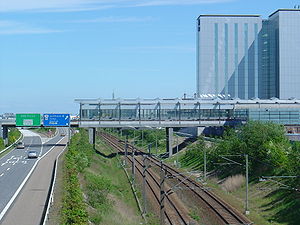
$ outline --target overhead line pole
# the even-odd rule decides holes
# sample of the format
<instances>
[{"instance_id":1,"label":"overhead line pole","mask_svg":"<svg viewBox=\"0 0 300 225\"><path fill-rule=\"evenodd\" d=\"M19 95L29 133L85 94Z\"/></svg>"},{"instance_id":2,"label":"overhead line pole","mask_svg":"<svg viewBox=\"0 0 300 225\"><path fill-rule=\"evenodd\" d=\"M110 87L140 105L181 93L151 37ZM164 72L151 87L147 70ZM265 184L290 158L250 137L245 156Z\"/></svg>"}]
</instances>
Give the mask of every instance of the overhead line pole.
<instances>
[{"instance_id":1,"label":"overhead line pole","mask_svg":"<svg viewBox=\"0 0 300 225\"><path fill-rule=\"evenodd\" d=\"M147 213L146 210L146 172L147 168L146 161L147 157L146 159L146 155L143 155L143 183L142 187L143 191L142 190L143 198L143 214L145 215Z\"/></svg>"},{"instance_id":2,"label":"overhead line pole","mask_svg":"<svg viewBox=\"0 0 300 225\"><path fill-rule=\"evenodd\" d=\"M165 208L164 204L165 194L164 181L165 183L165 171L163 167L163 163L161 160L160 171L160 225L164 225L165 223Z\"/></svg>"},{"instance_id":3,"label":"overhead line pole","mask_svg":"<svg viewBox=\"0 0 300 225\"><path fill-rule=\"evenodd\" d=\"M206 148L204 148L204 181L206 184L207 174L207 166L206 168L207 164L206 153Z\"/></svg>"},{"instance_id":4,"label":"overhead line pole","mask_svg":"<svg viewBox=\"0 0 300 225\"><path fill-rule=\"evenodd\" d=\"M248 185L249 181L248 176L248 154L245 154L246 166L246 197L245 210L245 214L248 215L249 215L250 212L248 208L249 208L248 203Z\"/></svg>"},{"instance_id":5,"label":"overhead line pole","mask_svg":"<svg viewBox=\"0 0 300 225\"><path fill-rule=\"evenodd\" d=\"M229 157L233 156L238 157L245 156L245 167L246 185L245 183L246 187L245 206L245 214L248 215L250 214L249 207L249 168L248 170L249 165L248 158L248 154L244 154L246 155L227 155L219 156L222 158L230 162L231 163L227 163L228 165L230 164L234 164L242 166L242 164L233 160L226 158Z\"/></svg>"},{"instance_id":6,"label":"overhead line pole","mask_svg":"<svg viewBox=\"0 0 300 225\"><path fill-rule=\"evenodd\" d=\"M132 182L134 186L135 180L135 148L133 148L132 151Z\"/></svg>"}]
</instances>

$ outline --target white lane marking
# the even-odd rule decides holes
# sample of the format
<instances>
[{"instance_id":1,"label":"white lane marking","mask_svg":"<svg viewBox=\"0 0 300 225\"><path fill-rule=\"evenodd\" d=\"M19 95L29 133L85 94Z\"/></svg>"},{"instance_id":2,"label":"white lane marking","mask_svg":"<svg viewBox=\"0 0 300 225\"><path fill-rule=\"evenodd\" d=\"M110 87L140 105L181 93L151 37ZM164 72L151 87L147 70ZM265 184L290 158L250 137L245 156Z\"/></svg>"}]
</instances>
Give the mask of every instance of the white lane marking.
<instances>
[{"instance_id":1,"label":"white lane marking","mask_svg":"<svg viewBox=\"0 0 300 225\"><path fill-rule=\"evenodd\" d=\"M0 214L0 222L4 216L14 201L18 195L29 178L33 172L37 165L39 161L47 155L56 145L57 144L63 140L65 138L60 138L54 145L54 146L49 149L42 157L38 158L33 166L23 181L14 194L10 200Z\"/></svg>"},{"instance_id":2,"label":"white lane marking","mask_svg":"<svg viewBox=\"0 0 300 225\"><path fill-rule=\"evenodd\" d=\"M1 166L5 165L7 163L2 163Z\"/></svg>"},{"instance_id":3,"label":"white lane marking","mask_svg":"<svg viewBox=\"0 0 300 225\"><path fill-rule=\"evenodd\" d=\"M20 158L16 158L18 159L12 164L14 165L19 162Z\"/></svg>"},{"instance_id":4,"label":"white lane marking","mask_svg":"<svg viewBox=\"0 0 300 225\"><path fill-rule=\"evenodd\" d=\"M44 143L42 143L42 146L40 152L39 157L41 157L43 151Z\"/></svg>"},{"instance_id":5,"label":"white lane marking","mask_svg":"<svg viewBox=\"0 0 300 225\"><path fill-rule=\"evenodd\" d=\"M13 159L13 155L12 157L6 160L6 164L7 163L11 160Z\"/></svg>"},{"instance_id":6,"label":"white lane marking","mask_svg":"<svg viewBox=\"0 0 300 225\"><path fill-rule=\"evenodd\" d=\"M3 172L1 175L0 173L0 177L1 177L5 174Z\"/></svg>"},{"instance_id":7,"label":"white lane marking","mask_svg":"<svg viewBox=\"0 0 300 225\"><path fill-rule=\"evenodd\" d=\"M9 168L6 169L7 171L11 169Z\"/></svg>"},{"instance_id":8,"label":"white lane marking","mask_svg":"<svg viewBox=\"0 0 300 225\"><path fill-rule=\"evenodd\" d=\"M32 138L29 145L28 145L26 150L29 150L30 146L31 147L33 140Z\"/></svg>"}]
</instances>

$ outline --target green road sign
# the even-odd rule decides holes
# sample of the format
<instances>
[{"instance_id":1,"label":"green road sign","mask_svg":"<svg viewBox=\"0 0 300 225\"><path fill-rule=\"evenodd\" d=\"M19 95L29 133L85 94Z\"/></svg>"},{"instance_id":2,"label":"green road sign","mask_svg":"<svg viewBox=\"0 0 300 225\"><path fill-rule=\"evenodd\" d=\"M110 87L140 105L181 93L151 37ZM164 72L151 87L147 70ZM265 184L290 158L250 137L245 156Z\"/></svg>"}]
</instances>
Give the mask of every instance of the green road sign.
<instances>
[{"instance_id":1,"label":"green road sign","mask_svg":"<svg viewBox=\"0 0 300 225\"><path fill-rule=\"evenodd\" d=\"M39 114L16 114L16 126L41 126L41 115Z\"/></svg>"}]
</instances>

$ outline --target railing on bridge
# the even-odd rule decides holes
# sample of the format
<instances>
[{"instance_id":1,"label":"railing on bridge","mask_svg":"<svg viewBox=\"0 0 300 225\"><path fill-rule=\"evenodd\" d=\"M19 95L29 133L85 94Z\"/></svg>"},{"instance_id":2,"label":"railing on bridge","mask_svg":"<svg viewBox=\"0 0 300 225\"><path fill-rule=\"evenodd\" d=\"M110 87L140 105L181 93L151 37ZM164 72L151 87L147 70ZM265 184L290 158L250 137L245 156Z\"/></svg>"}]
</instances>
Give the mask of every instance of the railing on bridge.
<instances>
[{"instance_id":1,"label":"railing on bridge","mask_svg":"<svg viewBox=\"0 0 300 225\"><path fill-rule=\"evenodd\" d=\"M232 105L229 104L213 103L187 102L173 101L141 101L135 102L121 101L102 101L97 103L89 102L80 102L80 120L83 121L220 121L233 120L237 119ZM238 114L238 119L247 119L247 111L243 111Z\"/></svg>"}]
</instances>

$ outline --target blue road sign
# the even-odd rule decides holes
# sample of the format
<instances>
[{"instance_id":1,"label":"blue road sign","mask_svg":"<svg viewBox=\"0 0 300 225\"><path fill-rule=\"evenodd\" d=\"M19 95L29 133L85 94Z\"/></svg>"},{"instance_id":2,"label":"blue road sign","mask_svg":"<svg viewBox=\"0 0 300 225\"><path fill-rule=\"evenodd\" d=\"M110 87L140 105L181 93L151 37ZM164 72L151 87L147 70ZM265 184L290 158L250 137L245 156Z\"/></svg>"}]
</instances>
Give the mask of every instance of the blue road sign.
<instances>
[{"instance_id":1,"label":"blue road sign","mask_svg":"<svg viewBox=\"0 0 300 225\"><path fill-rule=\"evenodd\" d=\"M46 126L69 126L70 122L70 114L44 114L43 117L43 125Z\"/></svg>"}]
</instances>

